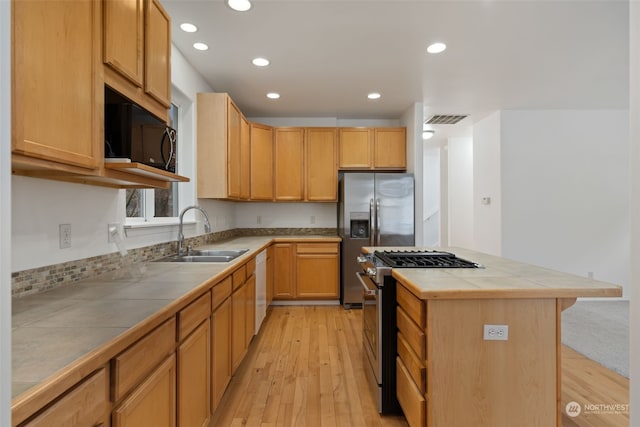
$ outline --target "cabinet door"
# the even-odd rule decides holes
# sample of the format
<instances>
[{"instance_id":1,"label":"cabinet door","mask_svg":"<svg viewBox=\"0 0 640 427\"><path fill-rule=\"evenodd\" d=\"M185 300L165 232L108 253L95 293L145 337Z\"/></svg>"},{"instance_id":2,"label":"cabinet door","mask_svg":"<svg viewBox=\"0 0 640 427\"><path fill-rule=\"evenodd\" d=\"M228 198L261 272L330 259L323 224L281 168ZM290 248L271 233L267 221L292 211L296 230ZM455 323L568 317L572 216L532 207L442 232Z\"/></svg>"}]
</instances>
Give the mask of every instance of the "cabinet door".
<instances>
[{"instance_id":1,"label":"cabinet door","mask_svg":"<svg viewBox=\"0 0 640 427\"><path fill-rule=\"evenodd\" d=\"M290 299L295 298L294 279L293 274L294 244L288 243L278 243L273 245L274 265L274 272L273 295L273 299Z\"/></svg>"},{"instance_id":2,"label":"cabinet door","mask_svg":"<svg viewBox=\"0 0 640 427\"><path fill-rule=\"evenodd\" d=\"M249 123L245 117L241 115L240 134L240 153L241 157L240 164L241 177L240 182L240 198L244 200L248 200L250 196L250 156L251 158L250 149L250 130Z\"/></svg>"},{"instance_id":3,"label":"cabinet door","mask_svg":"<svg viewBox=\"0 0 640 427\"><path fill-rule=\"evenodd\" d=\"M103 142L102 128L104 96L103 69L101 50L101 3L91 0L72 1L12 1L13 28L12 117L12 152L30 157L53 161L67 165L95 169L103 162Z\"/></svg>"},{"instance_id":4,"label":"cabinet door","mask_svg":"<svg viewBox=\"0 0 640 427\"><path fill-rule=\"evenodd\" d=\"M171 102L171 29L170 31L171 21L169 16L160 4L158 0L147 0L145 23L145 91L163 105L168 108Z\"/></svg>"},{"instance_id":5,"label":"cabinet door","mask_svg":"<svg viewBox=\"0 0 640 427\"><path fill-rule=\"evenodd\" d=\"M326 299L334 299L339 297L339 263L338 246L336 243L324 244L315 243L313 244L297 244L296 267L296 297L301 298Z\"/></svg>"},{"instance_id":6,"label":"cabinet door","mask_svg":"<svg viewBox=\"0 0 640 427\"><path fill-rule=\"evenodd\" d=\"M344 169L369 169L372 167L373 135L372 129L366 128L339 128L339 168Z\"/></svg>"},{"instance_id":7,"label":"cabinet door","mask_svg":"<svg viewBox=\"0 0 640 427\"><path fill-rule=\"evenodd\" d=\"M144 45L144 0L103 0L104 18L103 40L104 50L104 62L117 71L138 87L143 87L144 71L143 55Z\"/></svg>"},{"instance_id":8,"label":"cabinet door","mask_svg":"<svg viewBox=\"0 0 640 427\"><path fill-rule=\"evenodd\" d=\"M252 123L250 129L250 178L251 182L250 187L251 194L250 198L253 200L273 200L273 128L271 127Z\"/></svg>"},{"instance_id":9,"label":"cabinet door","mask_svg":"<svg viewBox=\"0 0 640 427\"><path fill-rule=\"evenodd\" d=\"M183 427L202 427L208 424L210 413L210 368L211 364L210 357L210 325L208 317L178 348L178 393L177 397L178 407L178 426Z\"/></svg>"},{"instance_id":10,"label":"cabinet door","mask_svg":"<svg viewBox=\"0 0 640 427\"><path fill-rule=\"evenodd\" d=\"M374 131L374 168L387 169L406 169L406 128L376 128Z\"/></svg>"},{"instance_id":11,"label":"cabinet door","mask_svg":"<svg viewBox=\"0 0 640 427\"><path fill-rule=\"evenodd\" d=\"M227 146L227 151L228 155L227 160L227 170L228 196L234 198L240 198L241 188L241 113L234 103L228 98L227 123Z\"/></svg>"},{"instance_id":12,"label":"cabinet door","mask_svg":"<svg viewBox=\"0 0 640 427\"><path fill-rule=\"evenodd\" d=\"M242 285L232 294L231 299L232 322L231 323L231 359L232 373L236 371L245 354L246 346L246 319L247 315L246 300L246 285Z\"/></svg>"},{"instance_id":13,"label":"cabinet door","mask_svg":"<svg viewBox=\"0 0 640 427\"><path fill-rule=\"evenodd\" d=\"M171 355L139 386L114 410L112 420L113 427L176 427L176 378L175 355Z\"/></svg>"},{"instance_id":14,"label":"cabinet door","mask_svg":"<svg viewBox=\"0 0 640 427\"><path fill-rule=\"evenodd\" d=\"M245 287L246 318L245 329L245 346L247 349L255 333L256 303L256 278L254 274L248 278Z\"/></svg>"},{"instance_id":15,"label":"cabinet door","mask_svg":"<svg viewBox=\"0 0 640 427\"><path fill-rule=\"evenodd\" d=\"M296 200L303 200L303 191L304 139L304 128L277 128L275 132L275 164L274 168L275 180L275 199L291 201Z\"/></svg>"},{"instance_id":16,"label":"cabinet door","mask_svg":"<svg viewBox=\"0 0 640 427\"><path fill-rule=\"evenodd\" d=\"M337 133L335 128L308 128L306 131L306 195L305 199L309 201L337 201L337 163L336 159L337 145Z\"/></svg>"},{"instance_id":17,"label":"cabinet door","mask_svg":"<svg viewBox=\"0 0 640 427\"><path fill-rule=\"evenodd\" d=\"M231 316L231 298L227 298L212 314L212 413L216 409L231 379L231 325L232 321Z\"/></svg>"}]
</instances>

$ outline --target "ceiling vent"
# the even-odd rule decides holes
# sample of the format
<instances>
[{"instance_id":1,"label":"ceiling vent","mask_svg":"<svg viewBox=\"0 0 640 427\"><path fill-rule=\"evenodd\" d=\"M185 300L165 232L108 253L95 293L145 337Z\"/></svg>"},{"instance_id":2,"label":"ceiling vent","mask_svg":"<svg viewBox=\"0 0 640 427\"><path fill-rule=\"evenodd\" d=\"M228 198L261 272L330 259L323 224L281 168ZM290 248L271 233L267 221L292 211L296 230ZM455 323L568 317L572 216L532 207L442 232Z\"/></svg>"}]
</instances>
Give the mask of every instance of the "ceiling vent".
<instances>
[{"instance_id":1,"label":"ceiling vent","mask_svg":"<svg viewBox=\"0 0 640 427\"><path fill-rule=\"evenodd\" d=\"M456 124L460 121L467 117L467 115L434 115L428 119L424 124L444 124L451 125Z\"/></svg>"}]
</instances>

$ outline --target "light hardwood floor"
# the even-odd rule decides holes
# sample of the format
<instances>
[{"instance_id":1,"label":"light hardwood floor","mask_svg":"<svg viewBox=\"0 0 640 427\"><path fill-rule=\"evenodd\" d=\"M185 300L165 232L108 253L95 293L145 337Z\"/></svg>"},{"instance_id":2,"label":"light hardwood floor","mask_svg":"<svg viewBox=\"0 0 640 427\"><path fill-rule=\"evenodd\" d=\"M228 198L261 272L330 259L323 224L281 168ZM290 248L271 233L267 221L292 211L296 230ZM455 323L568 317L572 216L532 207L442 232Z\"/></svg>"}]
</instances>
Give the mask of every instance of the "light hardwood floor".
<instances>
[{"instance_id":1,"label":"light hardwood floor","mask_svg":"<svg viewBox=\"0 0 640 427\"><path fill-rule=\"evenodd\" d=\"M361 352L361 310L345 310L338 306L279 306L271 308L259 335L254 338L246 357L232 381L210 423L209 427L230 426L408 426L403 417L381 417L376 411L372 397L367 387ZM569 348L563 347L563 405L570 401L597 404L629 403L628 380L583 357ZM573 418L563 416L563 427L629 426L628 413L617 415L585 412Z\"/></svg>"}]
</instances>

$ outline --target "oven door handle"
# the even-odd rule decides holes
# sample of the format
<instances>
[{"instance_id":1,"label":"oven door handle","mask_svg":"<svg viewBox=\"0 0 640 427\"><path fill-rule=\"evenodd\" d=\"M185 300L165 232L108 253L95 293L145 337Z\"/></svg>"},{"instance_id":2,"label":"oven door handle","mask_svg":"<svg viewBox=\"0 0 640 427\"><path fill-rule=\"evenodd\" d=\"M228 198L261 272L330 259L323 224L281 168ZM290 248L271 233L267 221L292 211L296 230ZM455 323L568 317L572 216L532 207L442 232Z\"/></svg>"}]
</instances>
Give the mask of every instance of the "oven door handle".
<instances>
[{"instance_id":1,"label":"oven door handle","mask_svg":"<svg viewBox=\"0 0 640 427\"><path fill-rule=\"evenodd\" d=\"M362 285L364 294L371 296L376 296L378 292L378 289L374 287L374 289L371 289L367 284L365 280L363 280L364 273L357 272L356 275L357 278L361 284Z\"/></svg>"}]
</instances>

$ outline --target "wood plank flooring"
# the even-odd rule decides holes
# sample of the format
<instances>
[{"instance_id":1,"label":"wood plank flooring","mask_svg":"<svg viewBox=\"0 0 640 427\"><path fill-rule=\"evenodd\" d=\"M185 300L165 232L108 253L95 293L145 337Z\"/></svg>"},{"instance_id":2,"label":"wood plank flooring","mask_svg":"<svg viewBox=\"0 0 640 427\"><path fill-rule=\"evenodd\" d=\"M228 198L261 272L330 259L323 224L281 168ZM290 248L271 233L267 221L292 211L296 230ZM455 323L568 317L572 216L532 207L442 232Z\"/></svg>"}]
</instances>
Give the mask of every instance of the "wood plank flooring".
<instances>
[{"instance_id":1,"label":"wood plank flooring","mask_svg":"<svg viewBox=\"0 0 640 427\"><path fill-rule=\"evenodd\" d=\"M403 417L379 416L366 382L361 350L361 310L346 310L338 306L277 306L271 308L259 335L254 338L247 355L234 377L208 427L233 426L408 426ZM569 348L563 348L563 406L570 401L598 404L629 403L628 380L583 357ZM563 415L563 427L629 426L628 411L622 415L583 413L573 418Z\"/></svg>"}]
</instances>

